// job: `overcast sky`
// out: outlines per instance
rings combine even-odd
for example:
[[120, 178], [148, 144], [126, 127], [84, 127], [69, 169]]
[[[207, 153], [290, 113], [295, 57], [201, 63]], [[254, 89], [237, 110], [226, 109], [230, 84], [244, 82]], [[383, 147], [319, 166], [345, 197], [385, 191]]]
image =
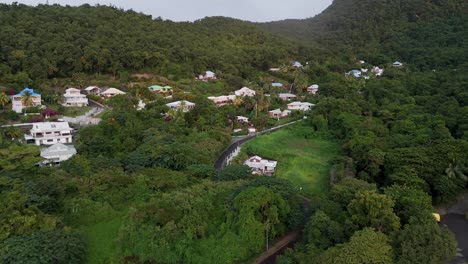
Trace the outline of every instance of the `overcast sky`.
[[[261, 22], [279, 20], [291, 18], [305, 18], [312, 17], [324, 10], [327, 6], [331, 4], [332, 0], [151, 0], [108, 0], [104, 1], [94, 0], [49, 0], [49, 4], [57, 3], [63, 5], [80, 5], [86, 3], [93, 5], [98, 3], [103, 5], [107, 5], [111, 4], [117, 7], [127, 9], [131, 9], [165, 19], [169, 19], [175, 21], [191, 21], [208, 16], [226, 16], [245, 20]], [[8, 1], [0, 0], [0, 3], [9, 3], [16, 2], [30, 5], [45, 4], [47, 0], [20, 0]]]

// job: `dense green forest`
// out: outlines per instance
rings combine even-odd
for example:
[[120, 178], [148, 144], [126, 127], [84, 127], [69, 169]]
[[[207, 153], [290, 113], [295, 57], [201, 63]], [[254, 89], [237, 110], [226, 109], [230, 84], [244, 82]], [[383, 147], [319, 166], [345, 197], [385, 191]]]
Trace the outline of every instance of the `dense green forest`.
[[[278, 258], [278, 263], [445, 263], [456, 254], [456, 242], [453, 233], [433, 220], [433, 206], [452, 202], [466, 189], [468, 182], [468, 140], [467, 11], [464, 1], [373, 1], [339, 0], [313, 19], [258, 24], [221, 17], [208, 18], [190, 23], [177, 23], [107, 6], [64, 7], [57, 5], [24, 6], [0, 4], [0, 94], [30, 85], [41, 88], [45, 102], [68, 85], [84, 86], [99, 83], [121, 87], [128, 93], [105, 101], [112, 109], [105, 112], [99, 125], [80, 127], [74, 139], [78, 154], [56, 167], [38, 167], [40, 148], [21, 143], [22, 131], [11, 127], [0, 129], [0, 263], [249, 263], [271, 243], [293, 229], [304, 228], [304, 235], [297, 245]], [[316, 105], [298, 125], [293, 126], [295, 139], [308, 141], [296, 151], [306, 151], [318, 141], [330, 141], [341, 147], [321, 177], [331, 178], [319, 193], [305, 194], [288, 178], [253, 176], [245, 165], [231, 165], [220, 171], [213, 169], [214, 161], [230, 142], [234, 119], [238, 115], [248, 116], [258, 129], [276, 124], [266, 111], [285, 106], [276, 94], [287, 89], [274, 89], [268, 85], [273, 79], [291, 85], [300, 98]], [[173, 99], [189, 99], [197, 104], [189, 113], [167, 110], [167, 99], [148, 91], [145, 84], [156, 80], [174, 86]], [[233, 92], [244, 84], [258, 91], [257, 95], [235, 104], [218, 108], [206, 99], [207, 95]], [[344, 71], [373, 65], [385, 68], [383, 77], [367, 79], [345, 76]], [[222, 80], [195, 83], [193, 77], [206, 70], [215, 70]], [[2, 98], [1, 120], [20, 118], [10, 113]], [[317, 95], [306, 95], [306, 87], [313, 83], [321, 84]], [[288, 69], [291, 59], [309, 63], [302, 69]], [[151, 73], [159, 79], [141, 80], [131, 74]], [[134, 109], [139, 98], [146, 101], [147, 107], [140, 111]], [[404, 61], [404, 67], [390, 67], [394, 60]], [[266, 72], [271, 66], [286, 69], [276, 73]], [[292, 155], [280, 154], [278, 162], [288, 158]]]
[[220, 74], [230, 74], [247, 79], [261, 70], [266, 70], [285, 60], [303, 57], [311, 50], [302, 45], [298, 45], [260, 30], [250, 23], [228, 18], [216, 17], [208, 18], [191, 23], [177, 23], [130, 11], [126, 11], [106, 6], [98, 6], [62, 7], [58, 5], [41, 5], [34, 7], [18, 4], [9, 5], [0, 4], [0, 14], [2, 26], [0, 30], [0, 77], [8, 79], [13, 83], [17, 80], [25, 82], [28, 78], [35, 80], [64, 77], [69, 77], [74, 73], [98, 74], [102, 73], [122, 75], [137, 71], [154, 71], [171, 78], [194, 77], [206, 70], [212, 70]]

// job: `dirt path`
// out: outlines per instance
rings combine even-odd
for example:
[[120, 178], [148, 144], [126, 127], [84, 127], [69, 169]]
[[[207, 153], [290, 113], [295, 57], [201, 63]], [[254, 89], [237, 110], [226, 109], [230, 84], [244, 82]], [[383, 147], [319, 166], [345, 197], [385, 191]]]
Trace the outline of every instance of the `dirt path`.
[[256, 264], [260, 264], [260, 263], [264, 264], [275, 263], [276, 256], [278, 256], [283, 251], [287, 248], [293, 245], [299, 239], [301, 234], [301, 230], [295, 230], [291, 231], [285, 236], [275, 243], [269, 250], [264, 252], [258, 257], [256, 259], [254, 262]]
[[264, 252], [259, 256], [255, 259], [254, 264], [276, 264], [276, 258], [283, 253], [286, 249], [294, 246], [302, 237], [302, 231], [310, 218], [311, 211], [310, 210], [310, 199], [304, 196], [300, 195], [303, 200], [304, 224], [300, 228], [293, 230], [289, 232], [274, 244], [269, 250]]

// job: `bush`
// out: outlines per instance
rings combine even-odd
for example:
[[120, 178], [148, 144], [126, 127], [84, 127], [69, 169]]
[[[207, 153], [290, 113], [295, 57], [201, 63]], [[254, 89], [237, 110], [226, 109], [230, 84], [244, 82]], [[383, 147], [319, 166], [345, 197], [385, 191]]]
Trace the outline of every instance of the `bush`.
[[0, 243], [0, 262], [5, 264], [12, 263], [34, 263], [38, 264], [61, 263], [77, 264], [84, 263], [86, 255], [85, 252], [85, 245], [84, 241], [80, 235], [76, 233], [68, 233], [61, 230], [54, 230], [50, 231], [42, 231], [28, 235], [15, 236], [7, 239]]

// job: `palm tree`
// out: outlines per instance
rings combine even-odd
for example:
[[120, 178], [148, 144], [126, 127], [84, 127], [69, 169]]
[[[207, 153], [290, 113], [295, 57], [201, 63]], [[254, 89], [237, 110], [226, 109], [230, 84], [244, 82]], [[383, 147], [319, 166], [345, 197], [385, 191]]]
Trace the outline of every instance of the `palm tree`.
[[236, 97], [234, 100], [233, 104], [236, 106], [240, 106], [243, 102], [242, 98], [240, 97]]
[[34, 102], [33, 103], [33, 98], [32, 94], [28, 91], [25, 91], [22, 97], [22, 102], [23, 106], [27, 106], [23, 108], [25, 109], [25, 113], [26, 115], [26, 109], [29, 107], [33, 106]]
[[466, 175], [467, 171], [467, 169], [464, 164], [463, 164], [455, 159], [453, 159], [448, 168], [446, 168], [445, 172], [448, 178], [451, 179], [457, 179], [457, 178], [463, 181], [468, 181], [468, 176]]
[[0, 93], [0, 105], [2, 106], [2, 110], [3, 109], [5, 105], [9, 102], [9, 97], [4, 93]]

